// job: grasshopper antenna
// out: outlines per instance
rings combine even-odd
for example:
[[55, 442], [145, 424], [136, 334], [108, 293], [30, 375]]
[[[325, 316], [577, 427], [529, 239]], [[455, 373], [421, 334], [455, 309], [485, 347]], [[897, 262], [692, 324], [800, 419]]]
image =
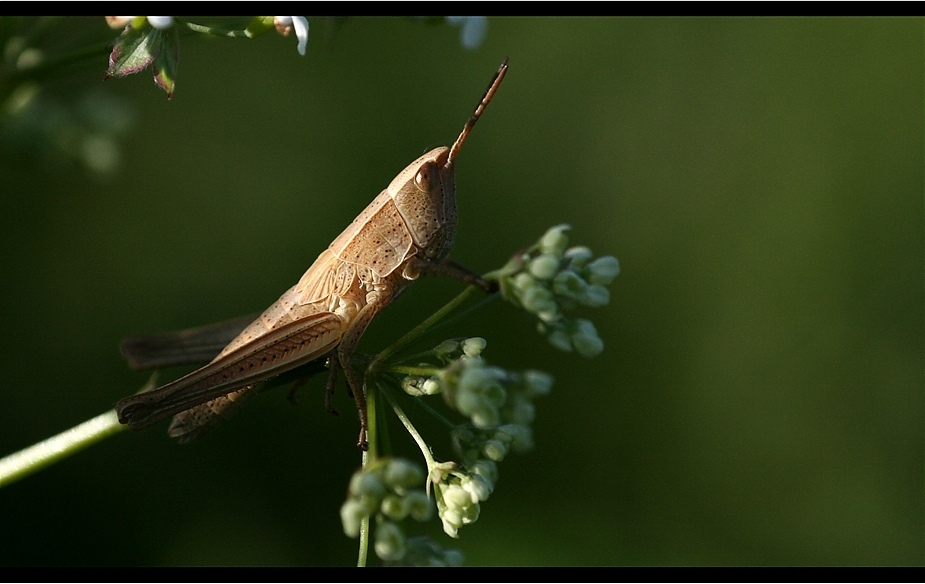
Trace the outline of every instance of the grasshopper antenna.
[[481, 99], [474, 112], [464, 126], [460, 134], [451, 147], [444, 168], [449, 170], [452, 166], [463, 144], [474, 126], [499, 87], [508, 69], [508, 62], [509, 58], [505, 57], [498, 70], [493, 77], [485, 93]]

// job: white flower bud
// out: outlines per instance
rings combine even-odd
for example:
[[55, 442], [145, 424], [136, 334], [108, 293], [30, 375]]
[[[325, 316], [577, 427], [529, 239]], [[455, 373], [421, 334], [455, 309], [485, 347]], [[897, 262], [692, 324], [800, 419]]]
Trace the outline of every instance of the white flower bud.
[[497, 465], [494, 461], [483, 459], [479, 459], [469, 469], [472, 473], [479, 476], [493, 488], [494, 483], [497, 482], [498, 476], [498, 469]]
[[542, 252], [553, 254], [557, 256], [561, 256], [568, 244], [568, 238], [564, 233], [571, 227], [565, 223], [551, 228], [543, 235], [539, 243], [540, 248]]
[[443, 492], [443, 499], [446, 504], [448, 509], [459, 509], [472, 504], [471, 498], [470, 494], [459, 485], [451, 484], [446, 487]]
[[408, 375], [402, 378], [401, 385], [403, 390], [410, 395], [417, 397], [424, 395], [423, 388], [424, 379], [418, 376]]
[[592, 251], [587, 246], [576, 246], [565, 250], [564, 257], [570, 260], [570, 267], [575, 270], [578, 270], [584, 267], [592, 259], [593, 255]]
[[395, 490], [418, 486], [422, 484], [424, 479], [424, 474], [419, 466], [405, 459], [398, 458], [389, 461], [384, 471], [383, 476], [384, 482]]
[[481, 501], [486, 501], [492, 492], [492, 488], [482, 478], [477, 475], [472, 475], [464, 478], [461, 484], [462, 488], [470, 494], [471, 498], [472, 504], [477, 504]]
[[514, 288], [522, 292], [527, 289], [535, 285], [537, 281], [529, 273], [525, 272], [519, 272], [514, 276], [513, 281]]
[[600, 354], [603, 349], [603, 342], [600, 338], [592, 322], [585, 319], [579, 319], [575, 322], [576, 326], [575, 331], [571, 334], [571, 339], [577, 352], [583, 356], [588, 358], [592, 358]]
[[494, 383], [495, 379], [493, 372], [488, 368], [479, 363], [474, 363], [470, 366], [466, 366], [459, 377], [458, 386], [458, 390], [460, 394], [465, 393], [470, 393], [481, 394], [484, 387]]
[[409, 511], [408, 507], [404, 498], [394, 494], [389, 494], [384, 497], [380, 506], [381, 513], [393, 520], [400, 521], [406, 517]]
[[441, 387], [437, 377], [432, 377], [424, 381], [424, 382], [421, 386], [421, 392], [425, 395], [435, 395], [441, 392]]
[[580, 299], [580, 301], [583, 305], [594, 308], [601, 307], [607, 305], [610, 298], [610, 291], [602, 285], [592, 284], [587, 287], [584, 294]]
[[414, 519], [422, 522], [429, 521], [433, 513], [433, 505], [431, 501], [423, 491], [419, 490], [409, 492], [405, 499], [408, 510], [408, 514]]
[[481, 410], [485, 409], [488, 405], [482, 395], [471, 391], [461, 392], [454, 399], [456, 408], [459, 412], [468, 417]]
[[341, 507], [340, 512], [341, 520], [345, 535], [352, 538], [358, 537], [362, 520], [369, 514], [357, 500], [353, 499], [348, 499]]
[[462, 526], [462, 521], [461, 516], [457, 513], [448, 511], [441, 515], [442, 524], [445, 533], [451, 537], [458, 538], [458, 528]]
[[374, 548], [377, 556], [386, 561], [393, 561], [402, 559], [406, 552], [406, 540], [404, 534], [399, 526], [394, 523], [388, 521], [384, 521], [377, 526], [375, 534], [375, 541]]
[[572, 352], [572, 345], [569, 337], [564, 330], [556, 328], [551, 330], [547, 336], [548, 341], [556, 348], [565, 352]]
[[386, 489], [380, 478], [368, 472], [358, 471], [352, 477], [349, 486], [349, 493], [359, 498], [366, 497], [374, 498], [378, 501], [385, 494]]
[[507, 453], [508, 448], [502, 441], [494, 439], [486, 441], [482, 446], [481, 451], [487, 458], [493, 461], [499, 462], [503, 460]]
[[551, 390], [554, 380], [551, 375], [542, 371], [534, 370], [526, 370], [523, 375], [527, 394], [532, 397], [549, 394]]
[[561, 320], [561, 314], [557, 308], [556, 309], [537, 312], [536, 315], [541, 321], [548, 323], [553, 323]]
[[480, 514], [480, 505], [477, 503], [468, 506], [462, 509], [462, 513], [461, 518], [463, 525], [474, 523], [478, 518]]
[[507, 397], [507, 393], [503, 386], [497, 381], [495, 381], [482, 387], [482, 394], [485, 400], [486, 405], [496, 409], [501, 407], [505, 402]]
[[531, 260], [528, 269], [532, 275], [541, 280], [550, 280], [555, 276], [559, 269], [560, 262], [558, 257], [549, 253], [544, 253]]
[[578, 299], [584, 296], [588, 285], [580, 275], [574, 271], [570, 270], [563, 270], [556, 275], [552, 283], [552, 289], [555, 294], [568, 298]]
[[524, 290], [521, 301], [525, 309], [530, 312], [537, 313], [547, 311], [553, 311], [557, 310], [554, 298], [552, 292], [544, 286], [537, 284]]
[[471, 416], [471, 420], [473, 425], [480, 429], [492, 428], [496, 426], [500, 423], [500, 412], [495, 408], [486, 407], [473, 412]]
[[487, 343], [484, 338], [478, 337], [471, 337], [462, 342], [462, 350], [465, 355], [471, 357], [479, 356], [487, 345]]
[[445, 357], [457, 350], [459, 347], [459, 343], [454, 340], [446, 340], [441, 343], [436, 347], [433, 350], [435, 354], [441, 357]]
[[173, 25], [174, 17], [170, 16], [147, 16], [147, 19], [151, 26], [159, 30], [164, 30], [169, 28]]
[[618, 260], [612, 256], [603, 256], [596, 259], [587, 266], [588, 278], [591, 283], [606, 286], [610, 284], [615, 277], [619, 274], [620, 268]]

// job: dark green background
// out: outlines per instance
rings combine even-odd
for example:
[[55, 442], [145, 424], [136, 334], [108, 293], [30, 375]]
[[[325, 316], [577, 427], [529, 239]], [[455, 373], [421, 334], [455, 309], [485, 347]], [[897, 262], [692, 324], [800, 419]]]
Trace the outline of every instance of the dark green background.
[[[484, 45], [471, 53], [460, 48], [457, 29], [401, 19], [352, 19], [333, 35], [312, 17], [307, 57], [298, 57], [294, 40], [268, 35], [255, 40], [183, 38], [176, 96], [169, 102], [146, 73], [103, 83], [106, 55], [55, 80], [48, 89], [63, 97], [97, 87], [125, 98], [135, 106], [135, 126], [124, 144], [122, 169], [103, 182], [78, 169], [9, 156], [0, 161], [0, 320], [3, 324], [0, 454], [12, 452], [103, 412], [146, 380], [123, 364], [115, 347], [125, 333], [183, 328], [261, 310], [296, 281], [315, 256], [411, 159], [455, 138], [503, 56], [511, 56], [509, 75], [463, 151], [458, 168], [460, 226], [454, 257], [480, 271], [495, 268], [554, 223], [571, 223], [573, 240], [622, 261], [609, 306], [590, 314], [607, 348], [593, 361], [552, 350], [523, 315], [498, 301], [457, 328], [488, 339], [487, 359], [511, 369], [538, 367], [556, 375], [554, 392], [538, 404], [535, 452], [504, 461], [497, 490], [457, 543], [470, 564], [561, 565], [919, 564], [923, 562], [923, 22], [919, 19], [492, 18]], [[314, 380], [293, 409], [279, 390], [256, 398], [231, 421], [195, 445], [177, 448], [160, 428], [117, 436], [0, 491], [0, 563], [6, 565], [353, 564], [357, 546], [341, 532], [338, 515], [349, 475], [357, 465], [356, 419], [342, 390], [337, 396], [340, 418], [323, 412], [321, 380]], [[374, 352], [456, 293], [457, 284], [431, 278], [420, 282], [375, 322], [360, 347]], [[73, 23], [76, 37], [114, 38], [101, 19]]]

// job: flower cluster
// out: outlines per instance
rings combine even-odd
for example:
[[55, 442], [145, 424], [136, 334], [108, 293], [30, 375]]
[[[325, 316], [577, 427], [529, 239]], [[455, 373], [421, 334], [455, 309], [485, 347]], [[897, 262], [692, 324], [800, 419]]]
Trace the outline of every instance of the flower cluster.
[[482, 459], [477, 461], [469, 467], [463, 467], [452, 462], [436, 464], [431, 468], [429, 480], [433, 483], [435, 492], [438, 512], [446, 534], [454, 538], [458, 538], [458, 529], [464, 525], [473, 523], [478, 519], [480, 512], [480, 503], [487, 500], [493, 490], [498, 477], [497, 465], [493, 461]]
[[445, 533], [457, 538], [459, 528], [475, 521], [480, 514], [480, 503], [486, 500], [493, 490], [498, 476], [497, 464], [510, 452], [522, 453], [531, 449], [533, 444], [531, 425], [535, 417], [534, 398], [549, 393], [554, 379], [542, 371], [530, 370], [519, 373], [488, 365], [480, 355], [487, 345], [483, 338], [472, 338], [445, 341], [429, 352], [446, 365], [434, 371], [430, 377], [410, 375], [404, 378], [402, 385], [406, 392], [414, 396], [442, 394], [446, 403], [470, 420], [453, 428], [452, 437], [454, 448], [461, 462], [430, 463], [429, 480], [434, 484], [438, 511]]
[[153, 70], [155, 83], [167, 92], [168, 98], [172, 97], [175, 88], [179, 58], [179, 43], [178, 26], [203, 34], [236, 38], [253, 38], [274, 29], [283, 36], [288, 36], [294, 31], [298, 42], [297, 49], [301, 56], [305, 55], [308, 40], [309, 26], [305, 16], [254, 16], [244, 30], [230, 30], [198, 24], [168, 16], [106, 16], [107, 25], [114, 30], [122, 29], [122, 33], [115, 41], [110, 56], [107, 77], [122, 77], [140, 72], [150, 66]]
[[387, 561], [401, 561], [408, 550], [408, 541], [399, 523], [407, 517], [424, 522], [433, 516], [433, 506], [423, 488], [424, 474], [418, 465], [403, 459], [380, 459], [357, 471], [350, 480], [347, 498], [340, 511], [344, 532], [349, 537], [358, 537], [362, 521], [367, 517], [374, 518], [374, 550], [380, 558]]
[[567, 224], [550, 228], [536, 244], [516, 256], [494, 275], [499, 281], [502, 293], [506, 299], [538, 317], [538, 330], [545, 335], [553, 346], [564, 351], [576, 351], [584, 357], [596, 357], [603, 349], [603, 343], [591, 321], [583, 318], [571, 318], [564, 314], [581, 306], [595, 308], [607, 305], [611, 295], [607, 287], [619, 273], [619, 262], [612, 256], [594, 257], [590, 249], [583, 246], [568, 247]]
[[[536, 416], [533, 401], [536, 397], [548, 394], [552, 386], [553, 378], [545, 372], [534, 370], [513, 372], [487, 364], [481, 354], [488, 343], [480, 336], [465, 339], [444, 341], [430, 352], [447, 365], [441, 369], [435, 369], [430, 377], [409, 375], [402, 380], [402, 387], [408, 394], [416, 396], [442, 394], [447, 404], [470, 420], [471, 424], [485, 439], [509, 445], [516, 442], [518, 451], [528, 450], [530, 441], [530, 425]], [[491, 433], [497, 433], [499, 437], [494, 437]]]

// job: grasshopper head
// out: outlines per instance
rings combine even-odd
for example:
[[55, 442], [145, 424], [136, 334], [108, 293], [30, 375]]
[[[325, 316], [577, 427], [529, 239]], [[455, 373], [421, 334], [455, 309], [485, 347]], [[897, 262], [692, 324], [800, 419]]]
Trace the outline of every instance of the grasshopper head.
[[423, 155], [406, 167], [389, 185], [388, 191], [411, 234], [415, 245], [430, 259], [439, 260], [448, 254], [455, 238], [457, 221], [454, 166], [448, 163], [450, 149], [446, 147], [439, 147]]
[[441, 260], [448, 254], [455, 240], [457, 221], [455, 185], [455, 161], [461, 148], [475, 124], [490, 101], [507, 72], [509, 61], [505, 58], [475, 110], [452, 146], [436, 148], [420, 157], [403, 170], [392, 182], [387, 189], [410, 232], [415, 244], [430, 260]]

